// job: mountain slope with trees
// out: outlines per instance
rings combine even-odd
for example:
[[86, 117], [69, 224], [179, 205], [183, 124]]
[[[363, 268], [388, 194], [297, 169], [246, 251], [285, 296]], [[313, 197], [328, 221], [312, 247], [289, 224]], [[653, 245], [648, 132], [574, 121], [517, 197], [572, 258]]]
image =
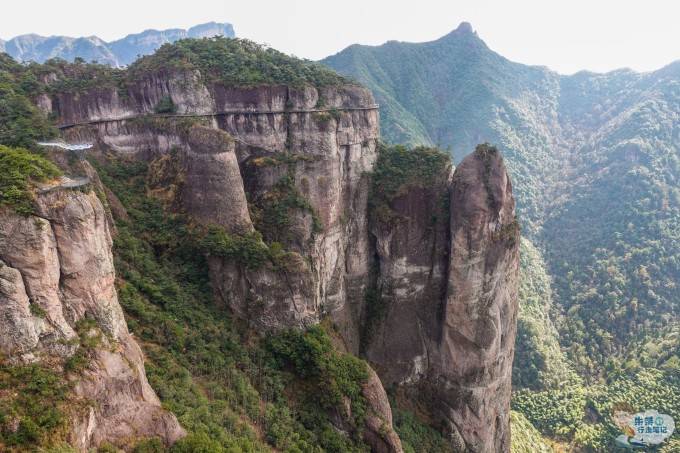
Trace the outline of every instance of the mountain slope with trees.
[[[575, 390], [560, 400], [548, 398], [560, 408], [575, 404], [574, 421], [582, 420], [586, 406], [605, 419], [609, 416], [595, 400], [609, 397], [612, 404], [621, 402], [615, 388], [630, 382], [651, 382], [654, 375], [675, 387], [679, 371], [678, 340], [679, 313], [680, 199], [678, 185], [680, 178], [680, 62], [646, 74], [623, 69], [604, 74], [584, 72], [565, 77], [546, 68], [513, 63], [489, 49], [468, 24], [461, 24], [455, 31], [435, 41], [422, 43], [389, 42], [377, 47], [354, 45], [322, 62], [372, 88], [381, 107], [381, 126], [386, 140], [431, 143], [450, 148], [455, 162], [476, 142], [495, 142], [503, 152], [512, 177], [523, 234], [519, 324], [513, 384], [535, 396], [537, 390], [562, 387], [574, 377]], [[600, 427], [578, 442], [597, 449], [609, 428]], [[572, 439], [569, 429], [557, 430], [555, 420], [537, 426], [545, 434]], [[601, 385], [596, 393], [585, 391], [584, 382]], [[515, 408], [521, 411], [531, 406], [524, 404]]]

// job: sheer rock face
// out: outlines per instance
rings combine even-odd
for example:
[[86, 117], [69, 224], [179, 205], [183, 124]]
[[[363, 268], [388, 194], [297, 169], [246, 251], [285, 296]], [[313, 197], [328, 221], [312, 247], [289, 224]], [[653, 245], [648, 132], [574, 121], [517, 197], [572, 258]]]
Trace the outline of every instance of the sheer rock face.
[[[115, 291], [111, 237], [106, 212], [93, 190], [87, 193], [57, 189], [38, 195], [36, 215], [22, 216], [5, 209], [0, 214], [0, 352], [13, 363], [44, 362], [52, 363], [68, 358], [76, 352], [76, 325], [84, 318], [93, 319], [110, 344], [97, 350], [89, 368], [76, 380], [75, 395], [84, 401], [92, 403], [88, 413], [75, 422], [73, 437], [78, 448], [87, 449], [105, 440], [115, 442], [142, 435], [159, 436], [170, 443], [184, 434], [175, 417], [162, 409], [145, 376], [141, 350], [129, 333]], [[134, 423], [120, 423], [134, 413]]]
[[[101, 148], [151, 162], [150, 190], [204, 225], [218, 224], [231, 234], [260, 230], [268, 242], [280, 242], [289, 253], [283, 265], [252, 268], [215, 256], [209, 257], [209, 270], [217, 302], [227, 305], [236, 315], [260, 331], [312, 325], [328, 315], [339, 330], [349, 351], [367, 357], [384, 383], [405, 389], [450, 435], [455, 450], [476, 452], [509, 451], [509, 400], [517, 305], [518, 236], [511, 187], [501, 156], [492, 148], [481, 146], [451, 174], [444, 168], [431, 187], [409, 189], [394, 201], [391, 207], [403, 220], [389, 225], [369, 224], [368, 201], [370, 174], [377, 158], [378, 116], [371, 96], [365, 89], [354, 86], [297, 89], [279, 86], [244, 88], [204, 85], [196, 72], [169, 74], [159, 73], [141, 80], [123, 98], [113, 91], [72, 96], [65, 93], [40, 102], [41, 107], [53, 111], [63, 124], [149, 113], [163, 97], [170, 96], [180, 113], [222, 112], [188, 129], [161, 121], [122, 120], [70, 128], [66, 133], [69, 140], [94, 139]], [[267, 231], [257, 204], [271, 201], [283, 179], [309, 206], [286, 210], [286, 224]], [[399, 451], [395, 442], [376, 434], [377, 421], [369, 418], [367, 428], [376, 451]], [[367, 317], [366, 294], [369, 289], [377, 290], [386, 309], [377, 317]], [[312, 112], [319, 104], [338, 111]]]
[[[291, 88], [286, 86], [228, 87], [217, 84], [205, 84], [196, 71], [157, 72], [135, 82], [124, 97], [116, 89], [92, 91], [78, 95], [59, 93], [39, 102], [42, 108], [55, 114], [60, 124], [72, 124], [152, 113], [159, 102], [169, 96], [179, 112], [200, 114], [218, 112], [219, 116], [202, 120], [203, 131], [187, 133], [165, 121], [123, 120], [72, 128], [65, 133], [69, 140], [91, 140], [118, 153], [157, 163], [179, 150], [166, 167], [179, 167], [181, 175], [174, 182], [178, 193], [165, 195], [173, 199], [177, 207], [195, 217], [200, 223], [221, 225], [229, 232], [251, 231], [255, 222], [248, 213], [248, 202], [271, 193], [281, 178], [291, 177], [296, 192], [309, 201], [310, 210], [299, 209], [288, 212], [291, 236], [278, 239], [286, 249], [295, 253], [286, 269], [245, 269], [223, 260], [211, 259], [211, 274], [218, 298], [248, 320], [253, 326], [271, 329], [314, 324], [325, 314], [331, 314], [345, 331], [354, 351], [358, 351], [359, 319], [370, 262], [366, 212], [368, 177], [376, 158], [376, 144], [378, 137], [378, 116], [371, 93], [357, 86]], [[230, 141], [207, 132], [209, 128], [222, 130], [234, 138]], [[335, 111], [316, 111], [321, 107]]]
[[375, 286], [378, 302], [382, 308], [380, 313], [364, 320], [365, 332], [362, 344], [365, 356], [379, 369], [385, 385], [415, 384], [427, 375], [431, 365], [431, 352], [435, 347], [440, 326], [440, 312], [446, 289], [449, 249], [449, 219], [448, 196], [451, 168], [442, 168], [431, 186], [410, 188], [392, 202], [391, 208], [396, 219], [386, 224], [377, 220], [372, 223], [371, 232], [375, 240], [376, 264], [377, 272]]
[[439, 410], [444, 418], [451, 422], [450, 430], [459, 432], [470, 451], [509, 451], [510, 445], [509, 420], [512, 365], [516, 327], [519, 256], [519, 229], [515, 215], [515, 205], [510, 181], [501, 156], [495, 149], [482, 145], [461, 163], [454, 174], [451, 192], [451, 246], [447, 293], [443, 314], [441, 335], [431, 376], [441, 397]]
[[186, 135], [187, 148], [180, 160], [183, 168], [181, 206], [188, 211], [196, 221], [206, 224], [216, 224], [222, 226], [228, 231], [234, 233], [248, 232], [253, 230], [252, 222], [250, 218], [246, 197], [235, 152], [234, 141], [229, 135], [221, 131], [204, 127], [192, 127]]
[[[515, 216], [511, 185], [500, 154], [493, 148], [482, 145], [461, 163], [449, 182], [443, 170], [438, 182], [427, 188], [411, 187], [391, 204], [401, 221], [387, 225], [375, 224], [372, 229], [376, 242], [378, 272], [377, 288], [384, 313], [371, 323], [372, 333], [364, 344], [366, 356], [380, 373], [384, 384], [402, 386], [410, 397], [446, 429], [456, 451], [487, 452], [509, 451], [509, 407], [517, 307], [518, 261], [519, 232]], [[441, 209], [441, 195], [449, 192], [449, 209]]]

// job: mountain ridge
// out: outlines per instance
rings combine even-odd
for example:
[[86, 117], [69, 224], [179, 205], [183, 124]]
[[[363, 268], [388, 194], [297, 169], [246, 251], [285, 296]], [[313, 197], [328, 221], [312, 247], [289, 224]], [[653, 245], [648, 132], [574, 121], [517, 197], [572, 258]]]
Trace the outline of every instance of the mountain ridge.
[[605, 71], [596, 71], [588, 69], [580, 69], [571, 73], [563, 73], [557, 70], [553, 69], [549, 65], [525, 63], [508, 58], [497, 52], [492, 50], [489, 46], [479, 35], [470, 22], [463, 21], [455, 28], [449, 32], [437, 38], [424, 41], [403, 41], [396, 39], [390, 39], [380, 44], [366, 44], [354, 43], [338, 51], [323, 58], [319, 61], [327, 60], [349, 50], [354, 50], [358, 48], [376, 49], [390, 45], [399, 44], [418, 46], [444, 41], [462, 34], [472, 35], [481, 41], [484, 45], [495, 53], [509, 62], [532, 68], [544, 69], [564, 77], [569, 77], [579, 75], [583, 73], [594, 75], [606, 75], [619, 72], [632, 72], [638, 74], [646, 74], [661, 71], [671, 66], [680, 65], [680, 58], [671, 61], [655, 69], [643, 71], [638, 70], [625, 66], [620, 67]]
[[[530, 66], [510, 61], [489, 48], [480, 37], [456, 31], [427, 43], [387, 43], [381, 46], [353, 46], [321, 62], [372, 89], [381, 108], [381, 129], [387, 141], [448, 146], [456, 161], [472, 142], [494, 142], [503, 153], [512, 179], [523, 233], [523, 248], [517, 354], [513, 379], [516, 389], [531, 389], [554, 406], [540, 408], [536, 399], [518, 399], [516, 405], [545, 434], [570, 431], [569, 425], [559, 427], [549, 411], [571, 404], [582, 408], [586, 400], [566, 400], [585, 393], [580, 384], [568, 384], [571, 394], [558, 402], [540, 390], [563, 388], [574, 368], [576, 378], [592, 384], [620, 379], [644, 380], [657, 373], [677, 374], [679, 305], [676, 293], [680, 270], [676, 256], [680, 255], [680, 135], [677, 127], [680, 108], [680, 62], [673, 62], [655, 71], [640, 73], [623, 68], [605, 73], [581, 72], [564, 76], [544, 66]], [[602, 387], [612, 403], [628, 403], [616, 388]], [[668, 411], [677, 415], [677, 407], [664, 402], [661, 390], [653, 404], [668, 404]], [[582, 409], [574, 409], [574, 419], [583, 418]], [[549, 378], [561, 376], [557, 383]], [[607, 421], [609, 414], [599, 414]]]
[[62, 58], [68, 61], [72, 61], [76, 58], [81, 58], [87, 61], [95, 61], [115, 67], [128, 66], [140, 56], [151, 54], [163, 44], [170, 43], [186, 38], [207, 38], [215, 36], [236, 37], [232, 24], [228, 23], [207, 22], [186, 29], [176, 28], [161, 30], [147, 29], [139, 33], [129, 34], [122, 38], [107, 42], [96, 36], [76, 37], [55, 35], [51, 36], [42, 36], [34, 33], [16, 36], [6, 41], [0, 40], [0, 50], [7, 53], [18, 61], [33, 61], [41, 63], [51, 58]]

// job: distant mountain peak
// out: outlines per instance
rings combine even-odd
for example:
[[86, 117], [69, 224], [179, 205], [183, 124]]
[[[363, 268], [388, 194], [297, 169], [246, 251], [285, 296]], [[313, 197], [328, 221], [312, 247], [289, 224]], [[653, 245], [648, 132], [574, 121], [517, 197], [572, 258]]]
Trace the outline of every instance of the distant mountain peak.
[[218, 35], [221, 36], [234, 36], [234, 32], [232, 24], [226, 23], [218, 23], [213, 21], [206, 23], [200, 24], [189, 28], [187, 32], [189, 37], [210, 37]]
[[454, 32], [461, 33], [465, 33], [476, 34], [472, 26], [469, 22], [464, 21], [459, 24], [459, 25], [454, 31]]
[[458, 27], [446, 35], [439, 39], [441, 40], [454, 39], [466, 38], [475, 39], [480, 39], [477, 33], [469, 22], [461, 22]]

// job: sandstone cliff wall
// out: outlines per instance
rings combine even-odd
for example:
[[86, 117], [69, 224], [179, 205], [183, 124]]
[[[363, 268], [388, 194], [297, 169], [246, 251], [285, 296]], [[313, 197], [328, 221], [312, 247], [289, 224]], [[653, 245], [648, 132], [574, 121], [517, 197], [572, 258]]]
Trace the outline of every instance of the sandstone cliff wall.
[[[211, 275], [222, 301], [248, 318], [254, 325], [274, 328], [317, 323], [322, 315], [331, 314], [340, 320], [354, 351], [358, 351], [358, 324], [369, 261], [366, 208], [368, 180], [366, 173], [371, 171], [376, 157], [376, 143], [379, 136], [377, 110], [342, 110], [374, 107], [373, 98], [367, 90], [354, 86], [296, 89], [284, 86], [238, 88], [204, 84], [195, 72], [179, 72], [174, 74], [159, 73], [131, 85], [124, 97], [118, 89], [96, 90], [78, 95], [63, 93], [41, 101], [41, 106], [56, 115], [58, 124], [67, 124], [153, 113], [155, 105], [166, 96], [171, 97], [179, 113], [239, 112], [201, 120], [205, 127], [222, 129], [234, 138], [234, 144], [225, 144], [218, 153], [210, 138], [197, 139], [198, 132], [188, 134], [162, 120], [133, 120], [108, 122], [66, 130], [66, 137], [72, 140], [95, 140], [105, 148], [151, 162], [175, 150], [182, 150], [183, 187], [181, 208], [205, 224], [221, 224], [232, 232], [237, 222], [246, 230], [251, 228], [245, 197], [252, 200], [270, 191], [283, 176], [290, 175], [297, 191], [310, 203], [312, 212], [300, 212], [292, 217], [293, 228], [300, 232], [295, 241], [284, 241], [283, 246], [302, 255], [286, 276], [275, 275], [269, 270], [250, 271], [234, 268], [233, 264], [211, 259]], [[257, 312], [239, 306], [248, 298], [259, 302]], [[312, 231], [312, 213], [321, 228]], [[337, 111], [311, 111], [318, 105]], [[238, 161], [240, 177], [234, 171], [233, 161]], [[268, 165], [260, 165], [264, 158], [269, 158]], [[216, 159], [229, 160], [221, 166]]]

